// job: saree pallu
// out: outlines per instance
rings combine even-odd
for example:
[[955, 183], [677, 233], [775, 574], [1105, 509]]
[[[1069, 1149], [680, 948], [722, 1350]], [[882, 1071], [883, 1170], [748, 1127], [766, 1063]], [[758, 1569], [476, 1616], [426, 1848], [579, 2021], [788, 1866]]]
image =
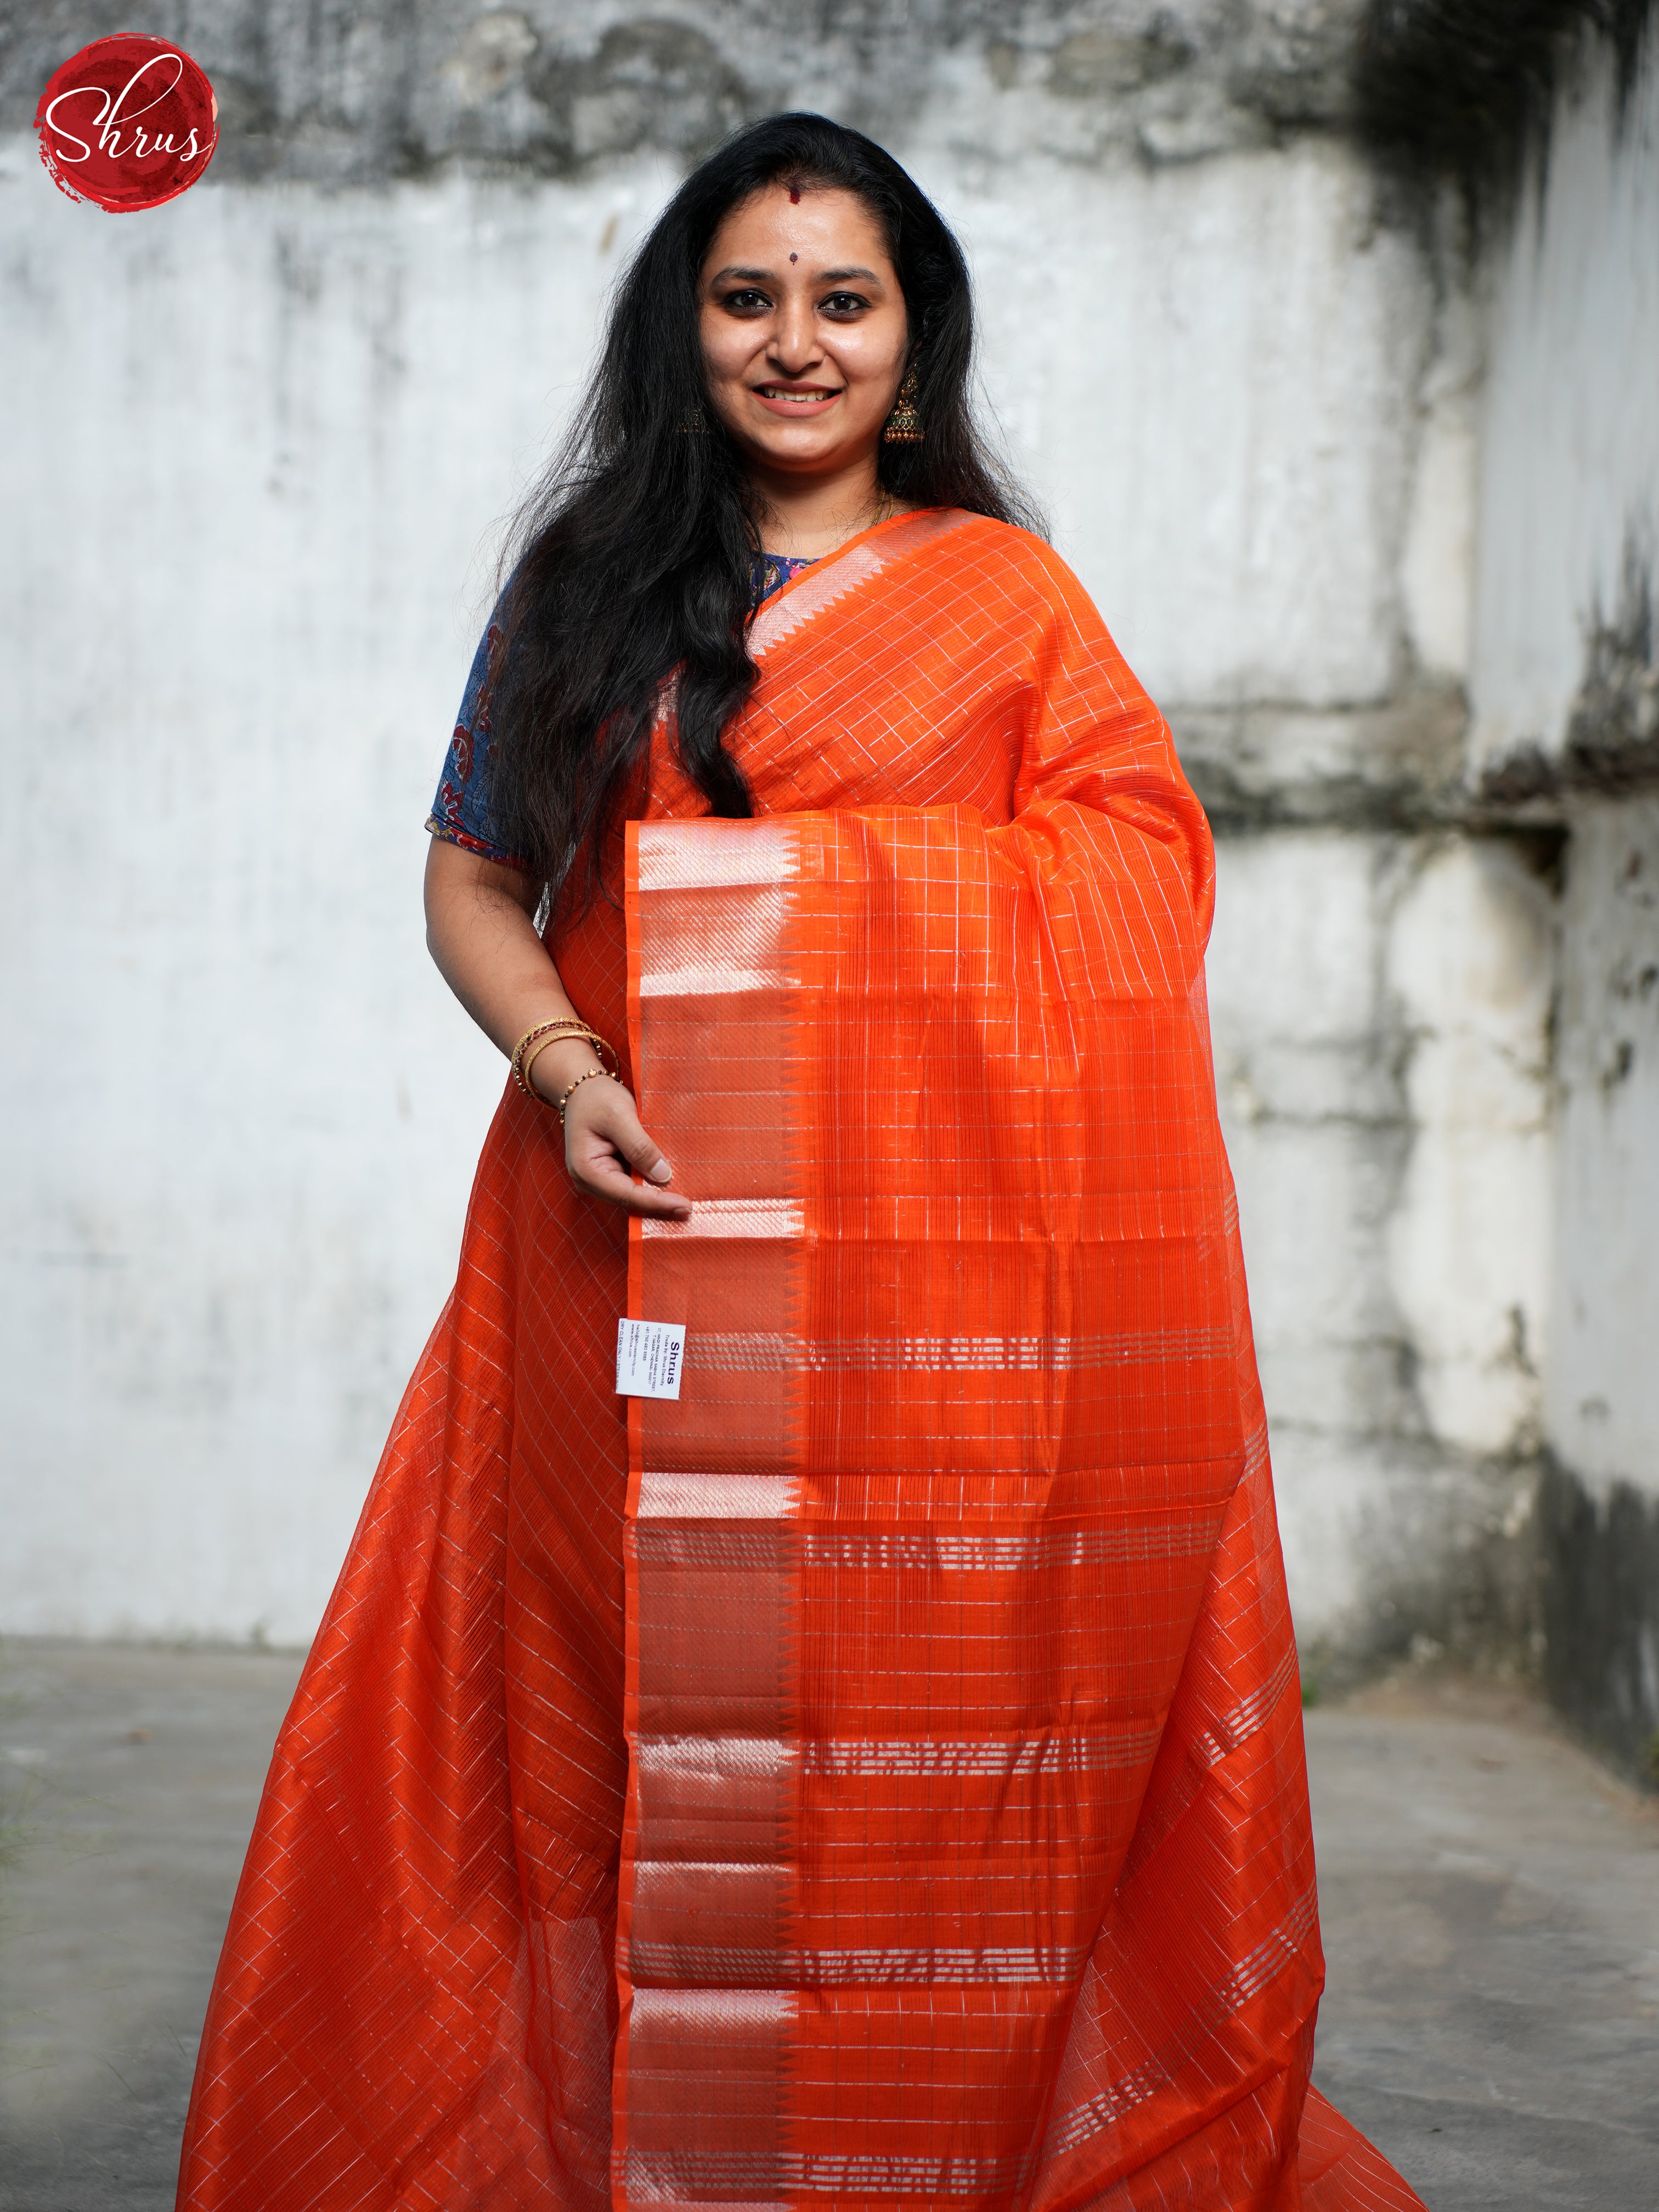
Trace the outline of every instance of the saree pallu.
[[[598, 905], [552, 948], [584, 1018], [626, 1045], [642, 1115], [695, 1206], [689, 1224], [633, 1223], [570, 1189], [556, 1118], [507, 1089], [480, 1162], [456, 1288], [413, 1380], [277, 1749], [214, 1992], [187, 2130], [179, 2203], [191, 2212], [507, 2212], [1175, 2207], [1403, 2212], [1418, 2199], [1308, 2085], [1321, 1966], [1296, 1664], [1229, 1175], [1217, 1124], [1200, 968], [1212, 890], [1210, 838], [1163, 725], [1064, 564], [1034, 538], [976, 516], [931, 511], [866, 532], [766, 604], [750, 636], [761, 678], [730, 741], [757, 797], [754, 821], [711, 821], [659, 732], [644, 817], [627, 829], [623, 899]], [[622, 1316], [686, 1324], [678, 1401], [612, 1394]]]

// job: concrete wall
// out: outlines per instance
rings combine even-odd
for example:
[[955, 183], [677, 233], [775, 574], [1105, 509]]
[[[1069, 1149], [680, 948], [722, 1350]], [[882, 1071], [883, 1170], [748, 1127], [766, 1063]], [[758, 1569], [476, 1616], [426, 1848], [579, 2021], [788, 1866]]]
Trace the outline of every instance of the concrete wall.
[[1222, 917], [1211, 963], [1224, 1116], [1240, 1190], [1264, 1384], [1272, 1413], [1281, 1516], [1306, 1663], [1317, 1668], [1410, 1648], [1479, 1650], [1515, 1639], [1514, 1549], [1530, 1510], [1541, 1412], [1541, 1368], [1549, 1310], [1548, 1025], [1553, 893], [1515, 843], [1432, 831], [1398, 836], [1334, 829], [1224, 840]]
[[[1298, 1623], [1311, 1664], [1526, 1632], [1519, 1575], [1545, 1419], [1551, 1292], [1551, 1015], [1559, 833], [1492, 805], [1471, 838], [1462, 781], [1478, 496], [1491, 540], [1494, 423], [1481, 301], [1352, 137], [1348, 90], [1358, 4], [861, 6], [782, 38], [775, 9], [702, 0], [651, 21], [601, 5], [485, 11], [434, 0], [417, 9], [224, 7], [163, 18], [214, 76], [227, 125], [210, 179], [163, 211], [113, 222], [53, 193], [23, 132], [48, 68], [106, 24], [88, 9], [23, 19], [5, 68], [0, 375], [21, 422], [0, 617], [15, 757], [8, 942], [17, 1043], [0, 1103], [12, 1161], [3, 1327], [17, 1354], [0, 1622], [14, 1629], [306, 1636], [326, 1594], [398, 1390], [447, 1286], [466, 1186], [501, 1070], [427, 968], [417, 917], [422, 821], [481, 611], [492, 538], [577, 382], [614, 270], [683, 166], [742, 114], [807, 101], [879, 131], [957, 222], [976, 266], [988, 398], [1073, 560], [1176, 728], [1221, 837], [1221, 899], [1211, 979], [1224, 1113], [1237, 1168]], [[1476, 688], [1504, 659], [1481, 599]]]
[[105, 219], [52, 191], [29, 151], [15, 148], [0, 201], [8, 231], [0, 381], [31, 434], [12, 446], [5, 586], [7, 726], [12, 748], [7, 997], [17, 1051], [6, 1056], [8, 1492], [0, 1618], [15, 1629], [308, 1636], [325, 1597], [403, 1384], [448, 1287], [467, 1188], [502, 1070], [429, 968], [419, 909], [424, 820], [484, 601], [488, 537], [581, 367], [615, 253], [663, 188], [651, 165], [537, 198], [457, 182], [393, 194], [203, 185], [153, 217]]
[[1650, 40], [1635, 70], [1622, 76], [1611, 48], [1587, 41], [1558, 95], [1546, 150], [1536, 149], [1516, 218], [1492, 270], [1490, 366], [1485, 392], [1469, 753], [1472, 781], [1490, 804], [1551, 822], [1565, 837], [1553, 1069], [1554, 1174], [1550, 1344], [1544, 1414], [1549, 1456], [1538, 1522], [1546, 1680], [1561, 1707], [1634, 1765], [1659, 1781], [1659, 688], [1654, 586], [1659, 550], [1659, 58]]

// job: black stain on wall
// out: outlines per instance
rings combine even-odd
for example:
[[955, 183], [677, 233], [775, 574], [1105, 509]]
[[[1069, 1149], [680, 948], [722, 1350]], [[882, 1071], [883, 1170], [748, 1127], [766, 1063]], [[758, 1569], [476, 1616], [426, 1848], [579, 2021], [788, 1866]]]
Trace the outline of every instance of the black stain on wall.
[[1559, 754], [1547, 754], [1536, 744], [1517, 747], [1486, 770], [1474, 795], [1477, 805], [1500, 808], [1580, 794], [1618, 798], [1659, 788], [1659, 623], [1653, 553], [1645, 534], [1631, 526], [1626, 533], [1618, 592], [1611, 608], [1597, 604], [1584, 617], [1585, 670], [1570, 714], [1565, 743]]
[[1551, 113], [1584, 33], [1596, 34], [1613, 47], [1622, 115], [1659, 10], [1653, 0], [1371, 0], [1358, 40], [1354, 111], [1360, 132], [1376, 151], [1418, 181], [1447, 178], [1459, 184], [1472, 210], [1480, 217], [1502, 213], [1511, 204], [1530, 151], [1547, 158]]
[[1650, 1788], [1659, 1786], [1659, 1500], [1647, 1500], [1629, 1483], [1615, 1483], [1601, 1503], [1571, 1470], [1552, 1459], [1540, 1479], [1536, 1511], [1540, 1562], [1544, 1686], [1553, 1705], [1588, 1739]]
[[1656, 663], [1655, 575], [1651, 551], [1631, 532], [1626, 532], [1617, 601], [1609, 611], [1597, 605], [1586, 625], [1586, 673], [1568, 726], [1567, 753], [1584, 786], [1614, 794], [1659, 784], [1659, 664]]

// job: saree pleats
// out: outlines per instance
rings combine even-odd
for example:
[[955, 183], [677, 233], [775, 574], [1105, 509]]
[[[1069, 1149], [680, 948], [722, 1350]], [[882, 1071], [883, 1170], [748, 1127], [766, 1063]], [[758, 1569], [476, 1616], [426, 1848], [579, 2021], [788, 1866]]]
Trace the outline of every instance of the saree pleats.
[[[193, 2209], [550, 2207], [1174, 2207], [1406, 2212], [1416, 2198], [1307, 2084], [1322, 1968], [1295, 1658], [1202, 989], [1211, 847], [1164, 729], [1069, 573], [1036, 540], [971, 516], [934, 513], [890, 523], [796, 580], [756, 621], [761, 680], [734, 738], [758, 818], [711, 822], [659, 744], [645, 818], [628, 830], [621, 909], [601, 903], [555, 947], [574, 1002], [627, 1048], [643, 1116], [695, 1206], [689, 1223], [633, 1225], [572, 1194], [552, 1118], [508, 1091], [482, 1160], [456, 1292], [416, 1377], [277, 1753], [216, 1987], [192, 2106], [180, 2203]], [[611, 1391], [622, 1314], [687, 1327], [681, 1398], [620, 1401]]]

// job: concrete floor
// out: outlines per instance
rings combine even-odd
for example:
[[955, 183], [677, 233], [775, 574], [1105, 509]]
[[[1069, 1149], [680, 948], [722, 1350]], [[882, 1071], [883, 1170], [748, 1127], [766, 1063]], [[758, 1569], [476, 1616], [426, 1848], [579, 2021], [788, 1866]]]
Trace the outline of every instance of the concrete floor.
[[1328, 1978], [1316, 2042], [1316, 2077], [1326, 2094], [1386, 2151], [1435, 2212], [1659, 2212], [1659, 1801], [1640, 1797], [1558, 1733], [1530, 1698], [1468, 1684], [1407, 1681], [1306, 1716]]
[[[1415, 1680], [1308, 1716], [1329, 1984], [1320, 2023], [1317, 2075], [1322, 2087], [1394, 2159], [1435, 2212], [1653, 2212], [1659, 2204], [1659, 1804], [1639, 1799], [1557, 1735], [1524, 1696]], [[0, 2206], [11, 2212], [161, 2212], [172, 2203], [178, 2143], [205, 1996], [269, 1749], [298, 1669], [289, 1655], [13, 1644], [0, 1650]]]

